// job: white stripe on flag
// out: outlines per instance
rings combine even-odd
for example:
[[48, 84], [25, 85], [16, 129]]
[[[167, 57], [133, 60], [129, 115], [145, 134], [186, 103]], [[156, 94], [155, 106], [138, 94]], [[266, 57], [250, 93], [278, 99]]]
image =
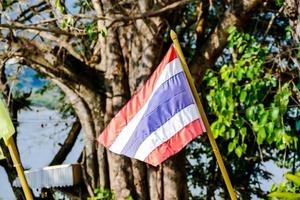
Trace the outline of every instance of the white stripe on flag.
[[191, 104], [177, 113], [162, 126], [159, 128], [148, 137], [145, 140], [140, 146], [137, 151], [134, 157], [135, 158], [144, 161], [148, 155], [160, 145], [167, 141], [168, 140], [188, 124], [197, 119], [200, 119], [200, 117], [197, 106], [195, 104]]
[[157, 81], [155, 86], [150, 96], [147, 101], [144, 105], [125, 127], [123, 129], [112, 144], [109, 149], [113, 152], [120, 154], [122, 150], [123, 149], [133, 133], [143, 116], [147, 109], [150, 101], [151, 101], [152, 97], [162, 84], [173, 76], [183, 71], [179, 58], [176, 58], [170, 62], [166, 65]]

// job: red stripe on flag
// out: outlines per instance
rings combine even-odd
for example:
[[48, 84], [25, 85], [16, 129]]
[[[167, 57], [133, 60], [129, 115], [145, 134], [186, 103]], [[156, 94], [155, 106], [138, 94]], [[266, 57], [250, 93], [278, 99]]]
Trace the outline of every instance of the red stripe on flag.
[[105, 147], [110, 147], [113, 142], [122, 130], [127, 124], [137, 113], [143, 106], [146, 102], [150, 96], [160, 75], [167, 64], [173, 60], [177, 57], [176, 52], [172, 44], [172, 46], [169, 50], [165, 56], [162, 61], [145, 84], [131, 99], [115, 116], [101, 134], [98, 138], [98, 142], [102, 143]]
[[159, 146], [153, 151], [152, 151], [144, 161], [154, 166], [158, 165], [165, 160], [178, 152], [191, 141], [195, 138], [203, 133], [203, 129], [202, 129], [200, 119], [197, 119], [186, 126], [177, 133], [167, 141]]

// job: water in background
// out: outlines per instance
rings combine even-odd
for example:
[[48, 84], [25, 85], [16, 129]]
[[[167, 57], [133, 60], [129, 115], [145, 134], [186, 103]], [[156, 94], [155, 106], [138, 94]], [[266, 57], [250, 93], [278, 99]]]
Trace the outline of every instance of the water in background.
[[[66, 119], [62, 119], [57, 111], [47, 109], [38, 107], [33, 107], [32, 110], [23, 110], [19, 113], [19, 117], [18, 121], [20, 122], [18, 129], [17, 144], [19, 148], [21, 159], [24, 169], [38, 169], [46, 166], [51, 160], [60, 148], [59, 144], [63, 143], [72, 124], [74, 119], [70, 118]], [[263, 191], [269, 191], [273, 183], [277, 183], [282, 182], [284, 170], [277, 167], [274, 163], [269, 161], [264, 164], [267, 170], [274, 175], [272, 181], [261, 180], [261, 186]], [[0, 200], [14, 200], [15, 198], [7, 177], [6, 173], [2, 167], [0, 167]], [[82, 133], [81, 133], [78, 138], [74, 147], [67, 158], [64, 163], [69, 164], [76, 162], [83, 148]], [[199, 189], [195, 188], [190, 188], [191, 192], [196, 195], [199, 193]]]
[[[74, 119], [70, 118], [66, 119], [62, 119], [57, 111], [47, 109], [38, 107], [33, 107], [32, 110], [22, 110], [19, 114], [19, 126], [17, 129], [18, 132], [17, 143], [19, 150], [21, 159], [24, 169], [38, 169], [47, 166], [48, 164], [60, 148], [60, 143], [62, 145], [73, 123]], [[0, 199], [7, 200], [14, 200], [15, 198], [7, 177], [5, 170], [0, 166]], [[76, 162], [83, 148], [82, 134], [81, 132], [72, 150], [64, 162], [66, 164], [70, 164]]]

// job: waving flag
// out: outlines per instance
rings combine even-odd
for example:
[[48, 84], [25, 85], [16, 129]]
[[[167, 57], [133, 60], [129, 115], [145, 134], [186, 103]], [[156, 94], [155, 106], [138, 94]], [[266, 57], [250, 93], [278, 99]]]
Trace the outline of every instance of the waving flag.
[[14, 134], [15, 130], [11, 120], [9, 114], [4, 105], [4, 104], [0, 98], [0, 140], [2, 137], [7, 145], [7, 143], [8, 139]]
[[205, 129], [196, 104], [181, 64], [174, 47], [172, 45], [160, 64], [146, 83], [116, 115], [99, 137], [97, 140], [114, 153], [120, 154], [143, 161], [155, 166], [162, 162], [179, 151], [192, 140], [203, 133]]

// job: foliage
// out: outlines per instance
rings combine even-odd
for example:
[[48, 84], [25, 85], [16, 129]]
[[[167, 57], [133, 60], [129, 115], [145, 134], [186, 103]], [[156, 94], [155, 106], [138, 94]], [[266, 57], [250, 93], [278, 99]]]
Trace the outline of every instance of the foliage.
[[247, 149], [247, 145], [251, 140], [253, 134], [257, 145], [269, 144], [268, 145], [275, 144], [278, 149], [282, 150], [288, 147], [293, 149], [297, 143], [297, 137], [292, 135], [289, 127], [285, 126], [284, 121], [284, 116], [287, 110], [291, 93], [291, 84], [288, 82], [282, 83], [276, 74], [264, 65], [268, 50], [247, 33], [239, 33], [234, 26], [228, 29], [228, 47], [233, 54], [232, 62], [223, 64], [219, 71], [208, 70], [204, 78], [204, 80], [207, 85], [208, 94], [206, 97], [209, 107], [215, 116], [216, 120], [211, 124], [212, 131], [215, 138], [221, 137], [225, 140], [229, 142], [227, 149], [229, 153], [233, 152], [239, 157], [246, 153]]
[[[98, 35], [96, 24], [97, 23], [91, 23], [87, 25], [85, 29], [86, 32], [89, 39], [92, 40], [96, 39]], [[102, 28], [100, 31], [100, 33], [102, 37], [106, 37], [108, 33], [106, 28]]]
[[[113, 191], [108, 189], [104, 189], [99, 187], [95, 189], [94, 194], [95, 194], [94, 197], [88, 198], [88, 200], [116, 200], [116, 198]], [[134, 200], [130, 194], [129, 196], [124, 199], [126, 200]]]
[[275, 4], [278, 6], [283, 6], [284, 4], [284, 0], [275, 0]]
[[[262, 180], [268, 180], [272, 175], [268, 170], [264, 170], [262, 161], [274, 161], [278, 164], [291, 167], [300, 154], [295, 149], [297, 142], [296, 130], [293, 129], [295, 120], [290, 119], [293, 92], [299, 93], [298, 89], [294, 87], [293, 81], [300, 81], [298, 72], [292, 74], [293, 77], [282, 77], [283, 68], [291, 68], [297, 64], [300, 57], [299, 45], [292, 45], [294, 27], [288, 25], [289, 21], [280, 9], [284, 4], [285, 0], [266, 1], [262, 6], [258, 6], [245, 16], [241, 23], [237, 23], [246, 33], [239, 32], [232, 26], [228, 31], [228, 44], [221, 55], [217, 53], [210, 58], [208, 63], [216, 63], [209, 65], [213, 70], [208, 71], [203, 86], [203, 95], [207, 98], [208, 118], [212, 122], [214, 134], [217, 140], [230, 176], [236, 190], [243, 199], [252, 199], [253, 195], [264, 198], [265, 194], [260, 184]], [[6, 45], [6, 40], [17, 42], [19, 38], [26, 38], [33, 41], [41, 42], [52, 49], [47, 56], [53, 56], [63, 63], [69, 65], [74, 69], [81, 69], [81, 62], [70, 55], [74, 54], [81, 58], [87, 69], [98, 70], [98, 65], [105, 56], [110, 60], [115, 58], [109, 55], [99, 55], [98, 38], [114, 31], [118, 32], [118, 39], [125, 38], [125, 43], [121, 40], [120, 46], [114, 49], [120, 56], [126, 72], [125, 77], [129, 82], [138, 77], [131, 75], [131, 59], [139, 55], [126, 45], [140, 46], [132, 42], [138, 34], [127, 37], [121, 36], [132, 30], [126, 26], [134, 25], [137, 32], [143, 33], [140, 24], [144, 20], [156, 35], [164, 34], [164, 40], [158, 41], [160, 44], [156, 46], [164, 50], [169, 47], [170, 42], [168, 28], [175, 29], [178, 34], [178, 38], [182, 45], [186, 58], [190, 66], [195, 66], [195, 57], [203, 50], [207, 50], [207, 44], [214, 43], [218, 53], [224, 47], [223, 40], [227, 35], [223, 34], [217, 35], [221, 42], [212, 38], [215, 31], [223, 33], [223, 22], [229, 23], [233, 13], [237, 19], [245, 13], [248, 5], [247, 1], [192, 1], [178, 9], [166, 12], [162, 15], [168, 27], [163, 26], [158, 29], [151, 23], [152, 19], [160, 18], [160, 16], [150, 19], [146, 16], [138, 20], [134, 20], [134, 16], [140, 16], [138, 3], [133, 1], [114, 1], [115, 5], [110, 8], [103, 5], [104, 10], [103, 17], [108, 19], [103, 21], [107, 27], [102, 30], [98, 27], [95, 8], [90, 0], [65, 1], [55, 0], [55, 7], [47, 3], [34, 5], [37, 2], [6, 0], [2, 2], [4, 18], [13, 18], [2, 23], [10, 24], [15, 22], [31, 27], [49, 28], [49, 31], [39, 31], [27, 30], [3, 29], [5, 39], [0, 43]], [[193, 199], [213, 198], [219, 196], [224, 199], [228, 199], [217, 164], [207, 138], [205, 134], [188, 147], [188, 157], [191, 164], [187, 166], [191, 189], [194, 185], [196, 189]], [[63, 93], [51, 84], [44, 83], [44, 87], [38, 91], [33, 89], [28, 104], [45, 105], [54, 108], [59, 107], [63, 113], [74, 113], [71, 104], [67, 102]], [[113, 192], [99, 189], [93, 199], [113, 199]], [[157, 7], [149, 6], [149, 11], [154, 12], [162, 8], [157, 3]], [[57, 77], [70, 78], [62, 75], [63, 73], [57, 65]], [[151, 60], [152, 54], [148, 59], [148, 54], [140, 60]], [[26, 59], [20, 61], [21, 66], [26, 64]], [[295, 108], [297, 114], [295, 118], [299, 118], [299, 109]], [[113, 21], [112, 15], [117, 15], [117, 21]], [[145, 51], [146, 43], [139, 51]], [[94, 81], [87, 75], [87, 81]], [[78, 76], [85, 75], [79, 70]], [[141, 43], [147, 40], [136, 40]], [[20, 86], [24, 83], [17, 83], [16, 86]], [[101, 70], [100, 74], [107, 73]], [[49, 37], [44, 37], [44, 32]], [[65, 39], [66, 43], [60, 43]], [[143, 71], [143, 67], [137, 70]], [[16, 55], [20, 55], [19, 50]]]
[[74, 18], [70, 16], [67, 16], [67, 18], [63, 20], [62, 21], [60, 25], [62, 29], [67, 30], [71, 30], [74, 26], [74, 22], [75, 24]]
[[10, 8], [10, 6], [12, 6], [14, 2], [13, 0], [3, 0], [2, 3], [2, 9], [4, 10], [8, 8]]
[[96, 27], [95, 23], [93, 23], [86, 26], [86, 32], [88, 36], [88, 37], [90, 40], [94, 40], [97, 36], [97, 32], [95, 31], [97, 31], [97, 27]]
[[[284, 55], [276, 45], [289, 44], [290, 38], [280, 37], [267, 43], [266, 38], [259, 35], [238, 32], [234, 26], [228, 29], [228, 42], [223, 53], [212, 68], [206, 72], [202, 86], [202, 93], [206, 98], [205, 104], [207, 114], [210, 121], [212, 130], [224, 159], [228, 172], [236, 191], [241, 199], [251, 199], [255, 196], [265, 199], [266, 195], [261, 186], [261, 180], [270, 180], [272, 175], [268, 169], [264, 167], [265, 162], [270, 161], [271, 165], [276, 164], [281, 167], [292, 168], [298, 158], [297, 150], [298, 136], [294, 128], [299, 111], [298, 106], [293, 104], [299, 91], [294, 85], [299, 80], [284, 76], [288, 73], [281, 67], [284, 62], [276, 63], [270, 58], [279, 57], [283, 60]], [[197, 188], [197, 193], [191, 195], [193, 199], [201, 199], [216, 196], [215, 191], [221, 191], [217, 195], [227, 199], [226, 193], [223, 189], [222, 177], [207, 138], [204, 134], [200, 139], [193, 142], [188, 148], [189, 154], [188, 158], [189, 164], [187, 168], [190, 187]], [[282, 30], [289, 32], [288, 26], [283, 26]], [[293, 52], [294, 57], [297, 52]]]
[[99, 187], [94, 190], [94, 195], [95, 193], [94, 197], [88, 198], [88, 200], [114, 200], [116, 199], [113, 192], [111, 190], [105, 189]]
[[49, 109], [57, 109], [61, 114], [64, 118], [69, 116], [72, 115], [74, 116], [75, 114], [74, 110], [70, 102], [67, 100], [65, 95], [57, 86], [50, 82], [46, 82], [40, 89], [34, 90], [30, 96], [29, 100], [30, 100], [32, 105], [38, 106], [45, 107]]
[[288, 181], [283, 182], [278, 185], [273, 185], [271, 191], [271, 193], [267, 196], [271, 199], [299, 199], [300, 197], [300, 172], [298, 172], [294, 174], [287, 173], [285, 176], [287, 180]]

